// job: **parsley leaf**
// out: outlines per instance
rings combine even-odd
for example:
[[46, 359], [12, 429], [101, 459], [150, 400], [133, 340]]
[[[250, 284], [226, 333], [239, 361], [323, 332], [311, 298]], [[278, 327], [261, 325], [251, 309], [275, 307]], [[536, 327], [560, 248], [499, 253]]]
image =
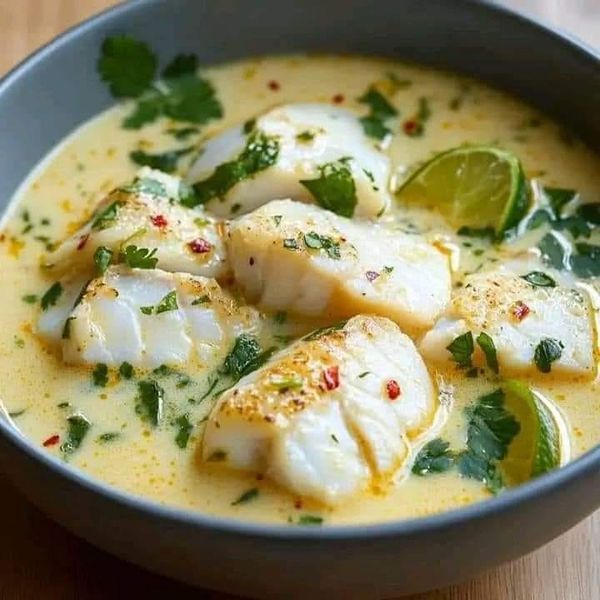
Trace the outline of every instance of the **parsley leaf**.
[[160, 314], [166, 312], [178, 309], [177, 297], [175, 289], [164, 296], [160, 301], [156, 307], [156, 314]]
[[182, 204], [191, 207], [206, 203], [214, 198], [224, 198], [225, 194], [238, 183], [275, 164], [280, 150], [279, 142], [275, 138], [269, 137], [259, 131], [250, 135], [244, 149], [236, 159], [219, 165], [207, 179], [196, 183], [193, 187], [195, 194], [190, 198], [181, 200]]
[[188, 154], [194, 149], [193, 145], [185, 148], [168, 151], [163, 153], [153, 154], [147, 153], [142, 150], [136, 150], [130, 153], [131, 160], [138, 165], [145, 166], [162, 171], [167, 173], [171, 173], [176, 170], [179, 158]]
[[81, 414], [76, 414], [68, 417], [67, 419], [68, 427], [67, 438], [60, 448], [62, 452], [66, 455], [73, 453], [80, 447], [92, 424]]
[[370, 107], [370, 114], [360, 119], [364, 131], [367, 136], [381, 140], [392, 131], [383, 123], [388, 119], [395, 116], [399, 113], [378, 90], [371, 86], [357, 101]]
[[308, 189], [320, 206], [341, 216], [352, 217], [357, 203], [356, 186], [346, 159], [342, 159], [336, 162], [327, 163], [319, 167], [320, 174], [318, 178], [310, 180], [300, 180], [301, 184]]
[[94, 261], [96, 265], [98, 271], [101, 275], [106, 271], [112, 259], [113, 251], [108, 248], [104, 246], [99, 246], [96, 250], [94, 254]]
[[450, 469], [454, 464], [454, 454], [449, 449], [449, 442], [445, 441], [440, 438], [436, 438], [427, 443], [421, 450], [416, 458], [412, 468], [412, 473], [421, 476], [434, 473], [441, 473]]
[[40, 302], [42, 310], [45, 311], [51, 306], [54, 306], [64, 291], [62, 286], [60, 282], [55, 282], [43, 295]]
[[493, 340], [491, 336], [482, 331], [476, 339], [477, 343], [483, 352], [486, 358], [486, 362], [488, 366], [494, 373], [498, 374], [499, 370], [496, 348]]
[[92, 373], [92, 379], [95, 386], [101, 387], [105, 387], [108, 382], [108, 368], [106, 364], [98, 363]]
[[556, 287], [556, 283], [555, 280], [545, 273], [540, 271], [533, 271], [521, 277], [523, 279], [532, 285], [536, 287]]
[[116, 97], [138, 97], [143, 93], [153, 80], [157, 69], [157, 61], [156, 57], [148, 45], [127, 35], [119, 35], [106, 38], [101, 46], [101, 55], [97, 65], [102, 80], [108, 83], [112, 94]]
[[190, 421], [188, 415], [182, 415], [176, 419], [175, 423], [176, 427], [177, 425], [178, 431], [175, 438], [175, 442], [178, 447], [182, 449], [186, 449], [192, 430], [193, 432], [193, 426]]
[[331, 259], [337, 260], [341, 258], [340, 249], [340, 244], [336, 242], [330, 237], [321, 235], [313, 231], [304, 234], [304, 242], [306, 247], [311, 249], [324, 250]]
[[534, 353], [534, 361], [539, 371], [543, 373], [549, 373], [551, 370], [551, 363], [559, 359], [562, 354], [563, 344], [558, 340], [551, 338], [543, 338], [536, 347]]
[[139, 248], [134, 245], [129, 245], [121, 252], [120, 259], [132, 268], [149, 269], [154, 269], [158, 262], [158, 258], [154, 256], [158, 250], [155, 248], [151, 250], [146, 248]]
[[152, 425], [157, 426], [162, 417], [164, 397], [164, 390], [156, 381], [150, 380], [138, 381], [138, 395], [136, 407], [136, 411], [142, 418], [150, 421]]
[[251, 488], [240, 495], [236, 500], [231, 503], [232, 506], [236, 506], [238, 505], [245, 504], [255, 499], [259, 496], [259, 492], [258, 488]]
[[467, 368], [472, 366], [472, 355], [474, 351], [474, 346], [472, 333], [469, 331], [454, 339], [446, 348], [451, 354], [453, 360], [457, 363], [460, 368]]
[[479, 398], [475, 404], [465, 410], [469, 419], [467, 437], [467, 449], [458, 456], [458, 471], [464, 476], [483, 481], [491, 492], [496, 493], [503, 487], [502, 477], [498, 467], [498, 462], [506, 456], [509, 445], [520, 430], [520, 425], [513, 415], [504, 408], [504, 393], [502, 389], [498, 389]]

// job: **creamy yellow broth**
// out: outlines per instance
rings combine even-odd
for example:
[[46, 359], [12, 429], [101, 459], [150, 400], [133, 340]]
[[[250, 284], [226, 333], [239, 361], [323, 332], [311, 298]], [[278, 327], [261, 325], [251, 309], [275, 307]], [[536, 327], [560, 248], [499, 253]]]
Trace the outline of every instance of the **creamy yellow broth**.
[[[132, 107], [119, 104], [73, 132], [43, 163], [20, 189], [3, 224], [0, 248], [0, 397], [17, 426], [39, 450], [60, 456], [59, 444], [43, 448], [42, 443], [53, 435], [65, 436], [67, 415], [80, 410], [93, 425], [80, 449], [67, 458], [70, 464], [116, 487], [164, 503], [203, 512], [261, 521], [296, 521], [302, 513], [319, 514], [329, 523], [371, 522], [432, 514], [490, 497], [482, 482], [461, 478], [456, 471], [429, 477], [409, 476], [386, 495], [364, 494], [332, 510], [294, 497], [259, 478], [200, 465], [197, 450], [211, 402], [197, 402], [207, 388], [206, 376], [213, 368], [189, 373], [193, 383], [177, 388], [178, 376], [160, 378], [172, 405], [189, 411], [195, 427], [185, 450], [175, 444], [176, 429], [169, 422], [175, 417], [167, 412], [163, 425], [154, 430], [140, 420], [134, 411], [135, 381], [119, 381], [113, 373], [105, 389], [92, 385], [91, 370], [65, 366], [52, 349], [44, 346], [34, 333], [40, 306], [22, 301], [27, 294], [41, 295], [51, 283], [38, 266], [46, 243], [64, 238], [88, 215], [105, 193], [132, 178], [137, 168], [127, 155], [137, 147], [153, 153], [189, 143], [176, 141], [165, 131], [175, 124], [162, 120], [137, 131], [123, 129], [119, 124]], [[203, 74], [213, 82], [224, 108], [224, 118], [203, 128], [202, 138], [250, 118], [279, 103], [304, 101], [332, 102], [364, 114], [366, 108], [355, 100], [375, 81], [389, 88], [390, 98], [401, 114], [400, 123], [418, 110], [419, 97], [427, 97], [432, 112], [424, 135], [415, 139], [398, 132], [386, 148], [392, 160], [396, 179], [400, 181], [415, 165], [439, 151], [465, 143], [495, 144], [519, 155], [528, 176], [549, 185], [575, 188], [589, 201], [600, 201], [600, 160], [582, 144], [565, 136], [561, 128], [524, 104], [480, 84], [450, 75], [384, 60], [325, 56], [311, 57], [297, 56], [246, 61], [206, 69]], [[596, 445], [600, 438], [600, 397], [598, 381], [554, 383], [551, 375], [535, 385], [557, 404], [569, 434], [572, 458]], [[482, 377], [467, 380], [456, 377], [456, 394], [451, 413], [440, 434], [458, 450], [465, 444], [466, 424], [462, 409], [481, 393], [495, 388]], [[454, 239], [458, 282], [463, 272], [477, 269], [496, 254], [479, 241]], [[452, 233], [440, 219], [429, 213], [396, 209], [389, 220], [428, 233], [436, 231]], [[246, 504], [232, 507], [232, 502], [249, 488], [258, 487], [261, 496]], [[295, 323], [280, 325], [267, 315], [271, 327], [266, 336], [288, 335]], [[112, 442], [101, 442], [98, 437], [110, 431], [122, 434]], [[394, 87], [387, 74], [411, 83]]]

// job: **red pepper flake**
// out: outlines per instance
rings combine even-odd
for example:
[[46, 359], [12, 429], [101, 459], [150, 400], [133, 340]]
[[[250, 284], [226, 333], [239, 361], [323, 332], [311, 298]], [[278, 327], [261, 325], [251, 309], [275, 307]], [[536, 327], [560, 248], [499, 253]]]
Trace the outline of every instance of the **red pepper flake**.
[[50, 437], [43, 442], [43, 447], [48, 447], [56, 445], [59, 441], [61, 437], [57, 434], [55, 434]]
[[405, 134], [412, 136], [420, 134], [422, 130], [422, 124], [418, 120], [412, 119], [407, 119], [403, 124], [403, 129]]
[[90, 234], [85, 234], [80, 238], [76, 248], [78, 251], [83, 249], [88, 240], [90, 236]]
[[157, 214], [159, 215], [154, 215], [150, 217], [152, 224], [156, 227], [160, 229], [165, 228], [168, 224], [167, 220], [166, 219], [162, 214]]
[[530, 309], [527, 305], [520, 301], [518, 301], [513, 305], [512, 309], [512, 313], [515, 318], [519, 321], [521, 321], [530, 313]]
[[397, 381], [391, 378], [386, 384], [386, 389], [389, 400], [394, 400], [399, 397], [401, 393], [401, 389]]
[[278, 91], [279, 90], [281, 86], [280, 86], [279, 82], [275, 81], [276, 80], [272, 80], [268, 82], [268, 86], [270, 90], [274, 91]]
[[294, 503], [294, 507], [299, 510], [302, 509], [303, 505], [303, 503], [302, 499], [296, 499]]
[[198, 238], [191, 241], [188, 245], [192, 251], [192, 252], [201, 254], [210, 252], [213, 246], [209, 242], [202, 238]]
[[326, 389], [330, 391], [336, 389], [340, 385], [339, 376], [339, 368], [337, 365], [329, 367], [323, 371], [323, 377]]
[[336, 104], [340, 104], [344, 102], [345, 98], [343, 94], [339, 93], [335, 95], [334, 95], [332, 99], [333, 103]]
[[373, 271], [367, 271], [365, 274], [366, 277], [369, 282], [371, 282], [378, 278], [381, 275], [377, 272]]

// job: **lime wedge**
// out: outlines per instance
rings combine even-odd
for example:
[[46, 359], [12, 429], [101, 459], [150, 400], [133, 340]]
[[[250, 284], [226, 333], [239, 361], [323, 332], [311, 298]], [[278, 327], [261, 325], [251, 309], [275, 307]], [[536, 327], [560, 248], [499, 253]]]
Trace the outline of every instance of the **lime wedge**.
[[491, 147], [474, 146], [456, 148], [440, 153], [417, 170], [398, 190], [397, 197], [401, 203], [416, 204], [439, 211], [454, 228], [467, 227], [477, 229], [491, 228], [499, 239], [515, 227], [526, 213], [530, 202], [528, 185], [520, 161], [513, 154]]
[[555, 469], [561, 465], [563, 452], [562, 445], [563, 436], [558, 421], [559, 416], [549, 406], [545, 399], [522, 382], [516, 381], [507, 381], [504, 387], [505, 395], [505, 406], [516, 418], [520, 425], [520, 431], [510, 445], [507, 455], [502, 461], [500, 465], [505, 480], [508, 485], [517, 485]]

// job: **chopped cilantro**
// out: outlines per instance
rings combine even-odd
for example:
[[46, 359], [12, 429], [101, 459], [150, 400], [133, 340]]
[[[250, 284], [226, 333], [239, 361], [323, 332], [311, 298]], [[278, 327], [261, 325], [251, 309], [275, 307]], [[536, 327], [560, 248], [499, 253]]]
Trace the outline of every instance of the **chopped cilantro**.
[[312, 231], [304, 234], [304, 242], [306, 247], [310, 249], [324, 250], [329, 257], [336, 260], [341, 258], [339, 242], [335, 242], [331, 237], [318, 234], [317, 232]]
[[296, 139], [299, 141], [304, 142], [308, 142], [313, 140], [315, 136], [315, 133], [309, 130], [306, 130], [296, 135]]
[[254, 336], [247, 334], [242, 334], [236, 338], [234, 346], [225, 359], [221, 369], [221, 373], [232, 377], [237, 380], [260, 367], [270, 356], [273, 350], [262, 351], [259, 342]]
[[198, 60], [196, 56], [192, 54], [179, 54], [166, 66], [162, 73], [163, 78], [170, 78], [179, 77], [183, 75], [192, 75], [198, 70]]
[[166, 134], [167, 133], [173, 136], [176, 140], [181, 141], [187, 140], [191, 136], [197, 133], [199, 133], [199, 129], [196, 127], [184, 127], [182, 128], [170, 128], [166, 130]]
[[22, 301], [29, 304], [33, 304], [37, 303], [38, 299], [38, 296], [34, 294], [28, 294], [23, 296], [22, 297]]
[[556, 283], [554, 279], [553, 279], [545, 273], [540, 271], [533, 271], [521, 277], [526, 281], [532, 285], [536, 287], [556, 287]]
[[108, 369], [107, 365], [103, 363], [98, 363], [92, 373], [92, 379], [95, 386], [101, 387], [105, 387], [108, 382]]
[[577, 216], [583, 219], [588, 223], [595, 226], [600, 226], [600, 203], [590, 203], [579, 206], [576, 212]]
[[325, 164], [319, 168], [320, 174], [318, 178], [310, 180], [300, 180], [301, 184], [308, 189], [320, 206], [342, 216], [352, 217], [357, 203], [356, 188], [351, 169], [347, 166], [348, 160], [342, 159], [338, 161]]
[[105, 39], [101, 48], [101, 55], [97, 65], [102, 80], [108, 83], [112, 94], [116, 97], [139, 97], [151, 83], [155, 75], [157, 67], [157, 61], [156, 57], [148, 45], [127, 35], [117, 35]]
[[203, 295], [193, 300], [191, 304], [193, 306], [209, 303], [211, 302], [210, 296], [208, 295]]
[[188, 415], [182, 415], [176, 419], [175, 424], [177, 428], [177, 433], [175, 437], [175, 442], [178, 447], [182, 449], [186, 449], [192, 430], [193, 432], [193, 426], [189, 419]]
[[235, 506], [248, 503], [249, 502], [256, 499], [259, 495], [259, 491], [258, 488], [251, 488], [240, 495], [236, 500], [231, 503], [232, 506]]
[[543, 338], [536, 347], [534, 353], [534, 361], [539, 371], [543, 373], [549, 373], [551, 370], [551, 364], [560, 358], [562, 354], [563, 344], [558, 340], [551, 338]]
[[134, 371], [133, 367], [130, 363], [125, 361], [120, 365], [119, 369], [119, 373], [122, 378], [128, 380], [132, 378], [134, 373]]
[[106, 443], [114, 441], [122, 436], [119, 432], [107, 432], [100, 435], [96, 438], [97, 441], [101, 443]]
[[324, 520], [322, 517], [314, 515], [306, 514], [300, 516], [298, 520], [298, 525], [321, 525]]
[[153, 154], [147, 153], [142, 150], [136, 150], [130, 153], [131, 160], [138, 165], [145, 166], [160, 170], [167, 173], [171, 173], [176, 170], [179, 158], [188, 154], [194, 149], [193, 145], [185, 148], [163, 152], [164, 153]]
[[119, 201], [114, 201], [98, 211], [93, 217], [91, 225], [92, 230], [103, 230], [112, 226], [116, 220], [119, 208], [121, 204]]
[[164, 391], [162, 387], [155, 381], [151, 380], [138, 381], [138, 394], [136, 408], [136, 412], [144, 419], [149, 420], [152, 425], [157, 426], [161, 419], [163, 411]]
[[248, 120], [243, 124], [243, 133], [245, 134], [249, 134], [253, 132], [256, 126], [256, 118], [252, 118]]
[[120, 259], [132, 268], [149, 269], [154, 269], [158, 262], [158, 258], [154, 256], [158, 250], [155, 248], [151, 250], [146, 248], [139, 248], [134, 245], [129, 245], [121, 252]]
[[474, 351], [474, 346], [472, 333], [469, 331], [454, 339], [446, 348], [451, 354], [454, 361], [462, 368], [467, 368], [472, 366], [472, 355]]
[[600, 246], [586, 243], [578, 243], [574, 245], [577, 252], [571, 256], [571, 266], [572, 270], [578, 277], [587, 278], [600, 276]]
[[357, 99], [359, 102], [369, 106], [370, 111], [368, 115], [360, 119], [364, 131], [367, 136], [380, 140], [390, 133], [390, 129], [386, 126], [385, 121], [397, 115], [397, 111], [389, 102], [378, 90], [371, 86], [364, 95]]
[[164, 296], [156, 306], [156, 314], [160, 314], [166, 312], [178, 309], [177, 297], [175, 289]]
[[493, 340], [491, 336], [482, 331], [476, 339], [477, 343], [485, 355], [487, 365], [496, 375], [499, 371], [499, 368], [496, 348]]
[[96, 250], [94, 254], [94, 261], [96, 265], [98, 271], [101, 275], [106, 271], [109, 266], [113, 256], [113, 251], [108, 248], [104, 246], [99, 246]]
[[207, 179], [194, 184], [194, 196], [181, 202], [187, 206], [194, 207], [200, 204], [204, 204], [214, 198], [223, 199], [227, 192], [239, 182], [249, 178], [275, 164], [279, 153], [279, 143], [276, 138], [267, 136], [261, 132], [256, 132], [251, 134], [244, 149], [236, 159], [219, 165]]
[[452, 451], [449, 450], [449, 442], [445, 441], [440, 438], [436, 438], [427, 443], [421, 450], [416, 458], [412, 468], [412, 473], [421, 476], [434, 473], [441, 473], [447, 471], [454, 465], [455, 457]]
[[54, 306], [64, 291], [62, 286], [60, 282], [55, 282], [43, 295], [40, 302], [42, 310], [46, 311], [49, 307]]
[[538, 247], [542, 254], [543, 259], [551, 266], [559, 270], [561, 270], [567, 267], [568, 255], [567, 250], [565, 247], [565, 242], [558, 237], [554, 232], [549, 232], [542, 238], [538, 244]]
[[121, 189], [128, 192], [154, 196], [159, 197], [167, 197], [167, 192], [163, 183], [155, 179], [148, 177], [144, 177], [140, 178], [136, 178], [132, 184]]
[[71, 325], [72, 321], [76, 320], [76, 317], [70, 316], [66, 319], [66, 320], [64, 324], [61, 336], [61, 339], [70, 339], [71, 331]]
[[61, 451], [66, 455], [73, 453], [80, 447], [92, 424], [81, 414], [75, 414], [67, 417], [68, 428], [66, 441], [60, 447]]
[[510, 444], [520, 430], [520, 425], [513, 415], [504, 408], [504, 392], [500, 388], [490, 393], [479, 398], [475, 405], [467, 408], [466, 413], [468, 417], [467, 448], [458, 457], [457, 462], [460, 473], [464, 476], [483, 481], [491, 492], [496, 493], [504, 486], [498, 464], [506, 455]]

